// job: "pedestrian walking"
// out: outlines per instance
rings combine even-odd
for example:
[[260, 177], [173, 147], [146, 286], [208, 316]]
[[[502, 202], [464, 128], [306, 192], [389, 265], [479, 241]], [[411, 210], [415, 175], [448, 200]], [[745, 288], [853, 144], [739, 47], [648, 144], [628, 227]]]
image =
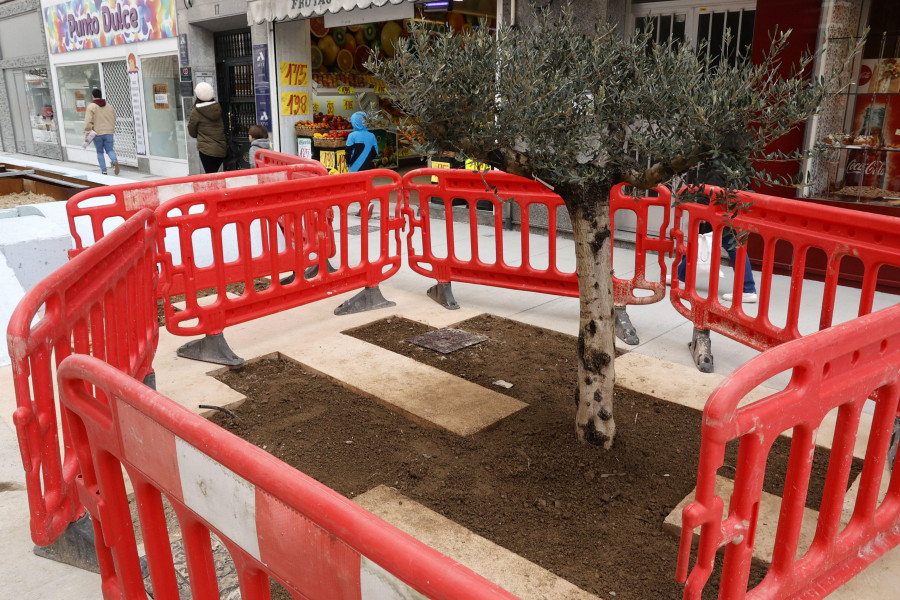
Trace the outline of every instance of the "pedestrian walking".
[[255, 152], [259, 149], [271, 149], [268, 130], [263, 125], [255, 124], [248, 129], [248, 136], [250, 141], [249, 156], [250, 168], [256, 168]]
[[214, 100], [214, 91], [210, 83], [202, 82], [195, 87], [195, 102], [189, 118], [188, 127], [188, 132], [190, 136], [197, 139], [197, 146], [199, 157], [205, 173], [213, 173], [219, 170], [227, 154], [227, 144], [221, 108], [220, 104]]
[[[108, 155], [116, 176], [121, 172], [114, 148], [114, 130], [116, 118], [116, 113], [110, 104], [104, 99], [99, 89], [92, 89], [93, 101], [88, 106], [85, 113], [85, 144], [93, 141], [97, 152], [99, 165], [103, 174], [107, 174], [106, 155]], [[95, 133], [92, 139], [91, 132]]]

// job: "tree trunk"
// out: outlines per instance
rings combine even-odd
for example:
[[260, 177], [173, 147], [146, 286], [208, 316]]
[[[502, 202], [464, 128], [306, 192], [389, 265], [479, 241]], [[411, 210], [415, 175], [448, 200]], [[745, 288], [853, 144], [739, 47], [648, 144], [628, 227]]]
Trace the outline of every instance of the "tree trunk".
[[615, 314], [612, 275], [612, 239], [610, 225], [609, 198], [610, 186], [598, 184], [587, 184], [580, 186], [565, 186], [559, 190], [566, 203], [571, 218], [574, 236], [580, 297], [580, 319], [578, 341], [578, 377], [576, 393], [576, 433], [580, 441], [610, 449], [614, 441], [615, 425], [613, 417], [615, 337]]

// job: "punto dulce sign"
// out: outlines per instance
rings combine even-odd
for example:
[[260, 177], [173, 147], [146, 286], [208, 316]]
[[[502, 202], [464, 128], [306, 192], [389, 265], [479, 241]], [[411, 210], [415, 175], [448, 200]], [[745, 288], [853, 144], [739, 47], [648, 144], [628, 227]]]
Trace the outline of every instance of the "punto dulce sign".
[[45, 29], [51, 54], [173, 37], [177, 35], [174, 0], [70, 0], [43, 9]]

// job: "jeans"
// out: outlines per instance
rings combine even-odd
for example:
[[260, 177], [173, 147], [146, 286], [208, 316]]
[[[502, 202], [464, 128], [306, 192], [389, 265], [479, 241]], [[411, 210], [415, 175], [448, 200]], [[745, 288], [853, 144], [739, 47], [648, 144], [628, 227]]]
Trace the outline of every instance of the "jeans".
[[99, 164], [102, 172], [106, 174], [107, 168], [105, 158], [104, 151], [108, 154], [111, 162], [116, 163], [118, 162], [114, 147], [114, 134], [104, 134], [102, 135], [97, 135], [93, 141], [97, 152]]
[[[722, 244], [728, 255], [732, 266], [734, 265], [736, 260], [737, 240], [734, 235], [733, 229], [729, 228], [723, 229]], [[750, 261], [748, 253], [745, 257], [746, 265], [745, 263], [743, 290], [744, 293], [756, 293], [756, 288]], [[683, 256], [677, 270], [678, 280], [684, 282], [685, 278], [686, 264], [686, 256]]]

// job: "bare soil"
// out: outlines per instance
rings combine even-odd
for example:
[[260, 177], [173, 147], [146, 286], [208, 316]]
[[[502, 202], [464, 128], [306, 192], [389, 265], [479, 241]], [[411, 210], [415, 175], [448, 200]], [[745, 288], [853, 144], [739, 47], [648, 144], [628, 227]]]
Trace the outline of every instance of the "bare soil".
[[[212, 418], [217, 423], [350, 498], [382, 484], [394, 487], [410, 498], [602, 598], [645, 600], [681, 598], [682, 588], [674, 579], [678, 541], [662, 531], [663, 518], [695, 487], [700, 438], [700, 412], [619, 388], [615, 398], [616, 443], [610, 451], [578, 443], [573, 430], [576, 338], [484, 314], [454, 327], [489, 337], [487, 341], [445, 356], [404, 341], [431, 329], [420, 323], [392, 317], [346, 333], [522, 400], [529, 405], [486, 431], [467, 437], [416, 425], [370, 398], [360, 396], [333, 381], [282, 357], [267, 358], [219, 373], [218, 378], [249, 398], [236, 410], [237, 420], [220, 413]], [[765, 490], [781, 495], [790, 442], [778, 441], [771, 454]], [[817, 450], [809, 498], [819, 498], [827, 465], [827, 452]], [[754, 564], [750, 578], [757, 583], [765, 573], [766, 564]], [[703, 597], [715, 598], [717, 569]], [[441, 390], [422, 389], [435, 402], [441, 402]], [[499, 379], [514, 384], [508, 391], [492, 384]], [[726, 465], [735, 465], [736, 447], [727, 454]]]

